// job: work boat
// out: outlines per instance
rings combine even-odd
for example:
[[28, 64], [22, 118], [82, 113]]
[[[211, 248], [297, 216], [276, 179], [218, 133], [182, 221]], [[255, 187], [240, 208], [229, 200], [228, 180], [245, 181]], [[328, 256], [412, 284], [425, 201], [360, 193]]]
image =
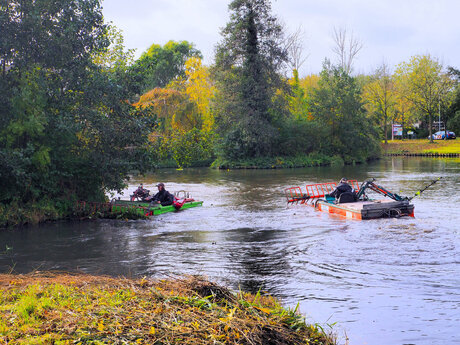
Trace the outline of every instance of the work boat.
[[[359, 220], [382, 218], [394, 218], [404, 216], [414, 217], [414, 205], [410, 204], [412, 198], [402, 197], [394, 193], [390, 192], [381, 186], [377, 185], [373, 180], [366, 181], [360, 185], [357, 180], [349, 180], [348, 182], [357, 193], [343, 193], [338, 200], [328, 195], [337, 187], [336, 182], [331, 182], [306, 185], [306, 193], [303, 193], [300, 187], [292, 187], [284, 189], [288, 204], [297, 203], [314, 206], [318, 210], [342, 216], [347, 218]], [[365, 192], [371, 190], [387, 198], [381, 199], [371, 199]]]
[[127, 200], [113, 199], [110, 204], [112, 212], [123, 212], [129, 209], [133, 210], [140, 215], [150, 216], [154, 216], [166, 213], [173, 212], [186, 209], [195, 207], [202, 206], [203, 201], [199, 201], [192, 198], [188, 192], [182, 190], [174, 193], [174, 201], [172, 205], [164, 206], [149, 201], [141, 200], [135, 200], [134, 201], [132, 197], [131, 200]]

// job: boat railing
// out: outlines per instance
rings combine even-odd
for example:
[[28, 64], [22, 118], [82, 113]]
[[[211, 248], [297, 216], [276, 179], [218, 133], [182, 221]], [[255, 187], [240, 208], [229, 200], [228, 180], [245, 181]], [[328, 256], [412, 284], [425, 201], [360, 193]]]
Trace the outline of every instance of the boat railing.
[[[337, 182], [328, 182], [326, 183], [322, 183], [312, 184], [306, 185], [306, 194], [303, 193], [300, 187], [292, 187], [284, 189], [288, 203], [296, 202], [301, 201], [302, 204], [309, 200], [313, 203], [315, 199], [324, 198], [328, 194], [332, 193], [337, 186]], [[348, 182], [355, 190], [359, 190], [359, 182], [356, 180], [349, 180]]]
[[306, 193], [308, 197], [314, 199], [318, 198], [325, 197], [326, 194], [330, 194], [336, 187], [336, 183], [334, 182], [331, 182], [327, 183], [322, 183], [316, 184], [306, 185]]
[[302, 192], [300, 187], [299, 186], [287, 188], [284, 191], [288, 203], [296, 202], [297, 201], [301, 201], [301, 203], [305, 203], [305, 199], [303, 199], [304, 195]]

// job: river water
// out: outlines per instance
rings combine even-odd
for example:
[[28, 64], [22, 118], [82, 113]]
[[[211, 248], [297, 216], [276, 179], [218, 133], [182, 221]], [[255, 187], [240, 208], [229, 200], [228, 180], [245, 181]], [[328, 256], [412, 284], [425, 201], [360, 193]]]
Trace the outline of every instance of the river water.
[[[34, 270], [59, 270], [133, 277], [166, 277], [184, 274], [200, 274], [232, 288], [256, 292], [260, 289], [280, 298], [286, 306], [295, 307], [297, 303], [308, 322], [317, 323], [328, 329], [332, 326], [342, 344], [349, 338], [349, 344], [460, 344], [460, 213], [457, 208], [460, 201], [460, 159], [385, 158], [370, 164], [356, 166], [274, 170], [222, 171], [209, 169], [161, 170], [151, 175], [132, 179], [125, 197], [141, 182], [153, 192], [158, 181], [164, 182], [169, 191], [186, 189], [197, 199], [204, 200], [203, 207], [162, 215], [146, 221], [111, 221], [61, 222], [13, 231], [0, 231], [0, 249], [12, 248], [0, 255], [0, 271], [24, 273]], [[345, 219], [317, 211], [311, 207], [302, 205], [287, 206], [283, 194], [285, 187], [321, 182], [337, 181], [343, 176], [361, 181], [375, 177], [378, 183], [399, 194], [411, 196], [426, 183], [440, 176], [442, 180], [415, 199], [415, 218], [387, 219], [360, 221]]]

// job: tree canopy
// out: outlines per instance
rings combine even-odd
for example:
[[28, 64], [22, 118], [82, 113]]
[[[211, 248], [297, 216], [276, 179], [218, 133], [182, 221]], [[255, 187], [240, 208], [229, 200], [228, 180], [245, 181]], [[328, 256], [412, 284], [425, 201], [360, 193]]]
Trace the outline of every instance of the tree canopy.
[[195, 48], [192, 43], [185, 41], [178, 42], [170, 41], [163, 46], [156, 44], [151, 45], [132, 66], [132, 71], [136, 76], [140, 94], [144, 93], [156, 87], [165, 87], [172, 81], [179, 78], [185, 78], [185, 64], [188, 59], [192, 57], [202, 58], [201, 52]]
[[51, 0], [9, 0], [2, 2], [0, 14], [2, 31], [0, 57], [3, 68], [0, 78], [0, 111], [1, 115], [0, 146], [0, 202], [25, 202], [44, 199], [64, 200], [100, 200], [105, 198], [105, 191], [123, 188], [126, 179], [145, 141], [146, 123], [135, 114], [135, 109], [126, 102], [129, 97], [129, 92], [121, 81], [106, 73], [93, 62], [92, 56], [106, 50], [111, 43], [107, 38], [107, 26], [103, 23], [100, 2], [96, 0], [64, 0], [59, 2]]

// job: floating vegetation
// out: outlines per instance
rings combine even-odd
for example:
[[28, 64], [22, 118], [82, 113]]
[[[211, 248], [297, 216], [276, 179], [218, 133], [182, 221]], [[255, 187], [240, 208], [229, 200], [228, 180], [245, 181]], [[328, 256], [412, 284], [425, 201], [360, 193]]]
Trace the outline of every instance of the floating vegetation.
[[274, 297], [240, 292], [236, 293], [196, 276], [192, 276], [174, 280], [120, 279], [96, 276], [43, 273], [38, 272], [30, 275], [0, 275], [0, 343], [17, 344], [203, 344], [263, 344], [267, 345], [296, 344], [335, 344], [335, 337], [325, 333], [318, 325], [307, 325], [303, 316], [299, 314], [297, 309], [284, 309]]

